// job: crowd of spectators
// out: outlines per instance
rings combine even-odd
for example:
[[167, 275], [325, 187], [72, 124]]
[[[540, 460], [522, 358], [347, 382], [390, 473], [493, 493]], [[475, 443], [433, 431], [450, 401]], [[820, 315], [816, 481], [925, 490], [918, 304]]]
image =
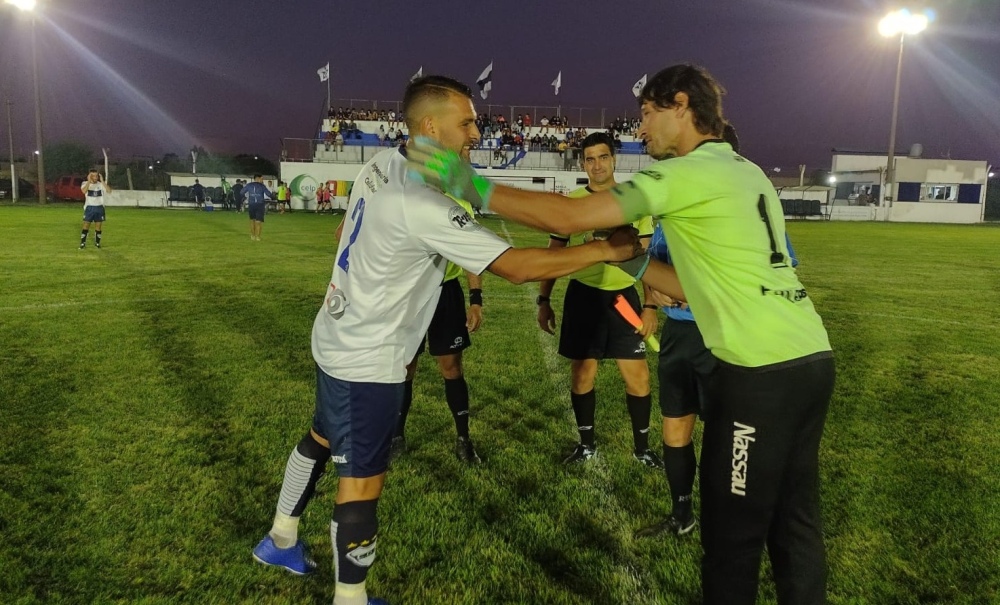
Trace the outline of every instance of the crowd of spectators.
[[337, 122], [348, 121], [352, 122], [357, 121], [372, 121], [387, 122], [389, 126], [395, 128], [399, 126], [404, 120], [402, 113], [398, 113], [394, 110], [384, 110], [368, 109], [346, 108], [340, 107], [335, 110], [332, 106], [328, 112], [328, 118], [336, 120]]
[[[502, 159], [506, 151], [535, 151], [556, 152], [563, 156], [578, 155], [579, 143], [588, 133], [585, 128], [571, 126], [567, 116], [557, 115], [544, 115], [535, 123], [530, 113], [518, 114], [512, 121], [502, 114], [480, 114], [475, 121], [482, 136], [479, 148], [494, 150], [495, 159]], [[333, 122], [332, 130], [326, 133], [323, 142], [326, 150], [336, 149], [343, 150], [345, 140], [362, 140], [362, 133], [355, 121], [374, 121], [383, 122], [376, 133], [380, 146], [399, 146], [407, 140], [402, 128], [403, 116], [394, 110], [385, 110], [331, 107], [328, 116]], [[616, 150], [622, 148], [621, 135], [634, 136], [640, 124], [639, 118], [623, 118], [619, 116], [608, 126], [607, 131], [614, 139]]]

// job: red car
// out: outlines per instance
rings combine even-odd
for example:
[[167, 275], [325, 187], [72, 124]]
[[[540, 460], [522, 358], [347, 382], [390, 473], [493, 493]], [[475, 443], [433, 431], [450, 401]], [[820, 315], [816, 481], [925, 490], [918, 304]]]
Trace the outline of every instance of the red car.
[[47, 195], [50, 199], [61, 200], [71, 200], [82, 201], [86, 198], [81, 190], [85, 177], [80, 176], [62, 176], [57, 181], [46, 184], [46, 191]]

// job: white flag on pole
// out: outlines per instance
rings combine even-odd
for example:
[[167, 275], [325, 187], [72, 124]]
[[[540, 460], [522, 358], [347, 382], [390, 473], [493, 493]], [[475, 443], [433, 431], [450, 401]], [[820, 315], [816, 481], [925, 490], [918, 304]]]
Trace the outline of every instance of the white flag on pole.
[[492, 88], [492, 78], [493, 62], [491, 62], [483, 71], [477, 79], [477, 83], [479, 87], [481, 96], [484, 100], [487, 99], [488, 95]]
[[411, 77], [410, 81], [412, 82], [422, 77], [423, 77], [422, 65], [420, 67], [416, 73]]
[[559, 90], [561, 86], [561, 71], [560, 70], [556, 78], [550, 85], [554, 87], [555, 95], [559, 95]]
[[330, 63], [328, 62], [325, 66], [317, 70], [317, 73], [321, 82], [325, 82], [329, 79], [330, 69]]
[[647, 82], [647, 75], [649, 74], [644, 74], [641, 79], [640, 79], [633, 85], [632, 89], [633, 95], [637, 98], [642, 94], [642, 90], [645, 86]]

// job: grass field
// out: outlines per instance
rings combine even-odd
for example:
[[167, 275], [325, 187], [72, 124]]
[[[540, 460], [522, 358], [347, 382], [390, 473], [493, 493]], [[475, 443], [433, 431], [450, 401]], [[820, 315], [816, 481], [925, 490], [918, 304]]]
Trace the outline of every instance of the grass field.
[[[314, 371], [308, 336], [333, 263], [336, 217], [300, 213], [268, 217], [262, 242], [249, 241], [246, 215], [110, 208], [103, 249], [78, 250], [80, 208], [4, 206], [0, 219], [0, 603], [326, 603], [332, 598], [333, 575], [328, 526], [336, 477], [328, 474], [304, 517], [302, 532], [321, 568], [312, 578], [297, 578], [251, 563], [250, 550], [270, 526], [287, 455], [308, 426], [313, 405]], [[828, 327], [838, 360], [838, 382], [822, 448], [823, 504], [832, 604], [1000, 603], [1000, 321], [1000, 228], [810, 222], [789, 224], [803, 280]], [[558, 462], [576, 440], [568, 398], [568, 366], [535, 323], [534, 286], [514, 287], [491, 275], [485, 282], [485, 323], [465, 357], [472, 398], [472, 434], [485, 464], [465, 469], [453, 457], [454, 430], [432, 359], [422, 358], [408, 432], [411, 451], [393, 467], [382, 502], [378, 560], [369, 577], [369, 591], [394, 603], [686, 604], [699, 602], [699, 538], [633, 540], [632, 532], [670, 510], [666, 480], [630, 460], [631, 435], [621, 383], [613, 366], [602, 366], [597, 388], [600, 461], [583, 468], [563, 468]], [[544, 245], [546, 236], [492, 218], [484, 224], [523, 245]], [[761, 603], [774, 602], [773, 585], [763, 581]]]

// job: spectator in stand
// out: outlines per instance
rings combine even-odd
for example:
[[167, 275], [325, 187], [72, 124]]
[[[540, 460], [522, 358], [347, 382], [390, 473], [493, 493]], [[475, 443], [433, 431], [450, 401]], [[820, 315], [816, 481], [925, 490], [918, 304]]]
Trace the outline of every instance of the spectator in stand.
[[391, 146], [394, 144], [396, 136], [395, 130], [391, 125], [386, 136], [386, 145]]
[[401, 127], [396, 132], [396, 136], [395, 141], [397, 146], [403, 145], [406, 139]]
[[385, 131], [384, 126], [380, 125], [379, 130], [376, 134], [378, 141], [378, 145], [381, 146], [384, 144], [386, 134]]
[[518, 114], [515, 123], [515, 132], [523, 132], [524, 125], [523, 120], [523, 116], [520, 114]]
[[541, 135], [537, 133], [531, 138], [530, 149], [534, 151], [542, 151], [542, 140]]
[[514, 135], [513, 145], [518, 149], [524, 149], [524, 139], [522, 134], [519, 132]]
[[523, 123], [524, 131], [526, 136], [530, 135], [530, 131], [532, 124], [531, 115], [526, 113], [523, 117]]
[[333, 142], [334, 148], [343, 153], [344, 147], [344, 141], [339, 132], [335, 131], [333, 133]]
[[619, 134], [616, 133], [614, 137], [614, 147], [616, 152], [622, 149], [623, 145]]

